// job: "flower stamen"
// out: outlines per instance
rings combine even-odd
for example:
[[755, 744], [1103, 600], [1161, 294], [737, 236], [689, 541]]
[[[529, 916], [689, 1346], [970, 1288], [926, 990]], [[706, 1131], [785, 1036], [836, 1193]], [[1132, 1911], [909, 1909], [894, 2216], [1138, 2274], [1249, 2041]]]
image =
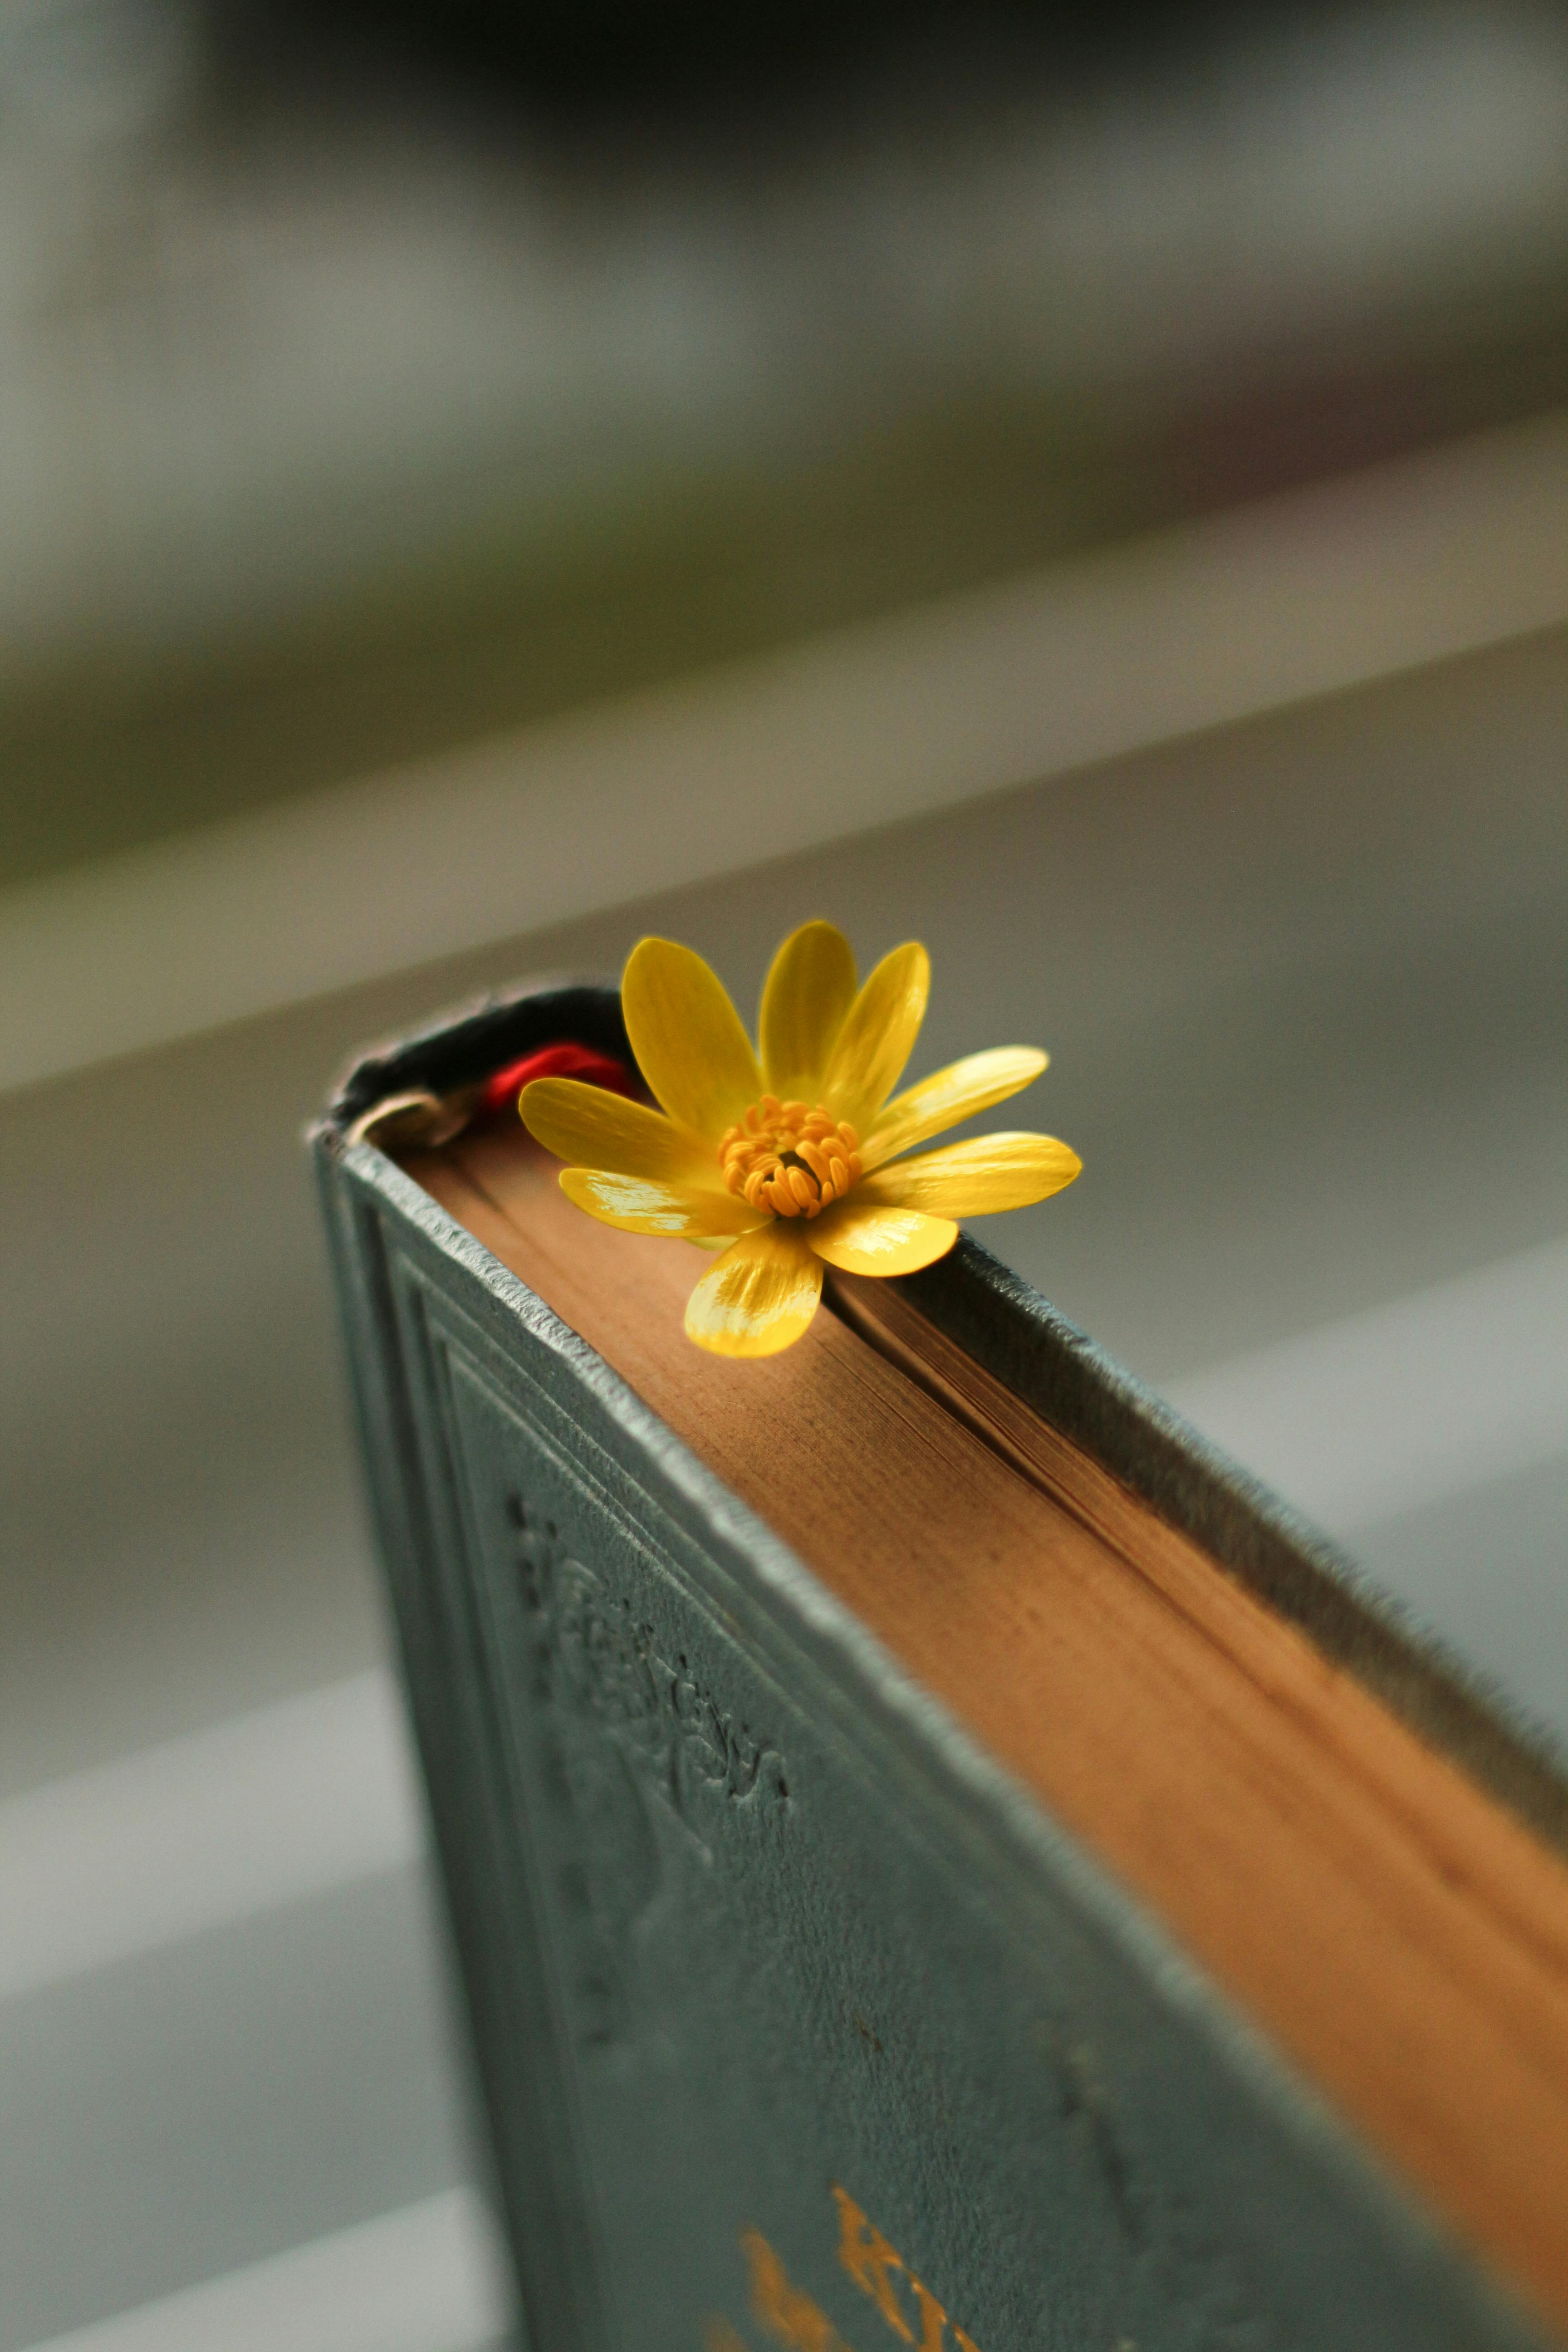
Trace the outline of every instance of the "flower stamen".
[[751, 1208], [785, 1218], [814, 1217], [847, 1192], [862, 1173], [857, 1130], [847, 1121], [835, 1121], [824, 1108], [767, 1094], [748, 1108], [742, 1118], [726, 1131], [717, 1150], [727, 1191], [743, 1197]]

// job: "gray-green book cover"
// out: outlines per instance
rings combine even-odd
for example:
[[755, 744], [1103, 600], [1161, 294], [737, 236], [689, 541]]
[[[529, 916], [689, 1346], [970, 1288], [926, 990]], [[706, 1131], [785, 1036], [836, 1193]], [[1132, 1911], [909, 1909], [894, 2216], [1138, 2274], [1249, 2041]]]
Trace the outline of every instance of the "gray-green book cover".
[[[456, 1934], [531, 2352], [1268, 2352], [1522, 2347], [1550, 2340], [1216, 1991], [1153, 1917], [934, 1701], [581, 1339], [374, 1145], [351, 1132], [372, 1105], [411, 1088], [447, 1095], [546, 1042], [567, 1038], [631, 1059], [614, 988], [552, 982], [494, 998], [357, 1064], [313, 1135], [370, 1486]], [[1310, 1537], [973, 1243], [904, 1287], [941, 1328], [1538, 1827], [1561, 1839], [1565, 1800], [1552, 1775], [1432, 1654], [1407, 1641]]]

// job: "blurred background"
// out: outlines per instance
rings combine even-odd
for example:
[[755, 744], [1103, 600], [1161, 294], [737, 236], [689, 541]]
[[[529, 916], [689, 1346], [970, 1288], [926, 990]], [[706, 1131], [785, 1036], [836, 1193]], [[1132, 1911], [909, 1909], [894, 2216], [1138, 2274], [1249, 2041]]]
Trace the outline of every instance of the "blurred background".
[[1006, 1037], [1048, 1045], [1054, 1063], [1026, 1113], [1083, 1152], [1082, 1181], [986, 1238], [1079, 1322], [1305, 1510], [1560, 1753], [1568, 1719], [1568, 13], [1542, 5], [881, 5], [881, 0], [293, 6], [289, 0], [0, 0], [0, 1097], [5, 1259], [0, 1706], [0, 2352], [482, 2352], [512, 2327], [352, 1455], [326, 1274], [298, 1135], [353, 1046], [483, 986], [547, 968], [612, 972], [649, 928], [700, 947], [749, 1009], [776, 939], [810, 913], [838, 919], [868, 961], [911, 933], [932, 948], [936, 991], [916, 1069]]

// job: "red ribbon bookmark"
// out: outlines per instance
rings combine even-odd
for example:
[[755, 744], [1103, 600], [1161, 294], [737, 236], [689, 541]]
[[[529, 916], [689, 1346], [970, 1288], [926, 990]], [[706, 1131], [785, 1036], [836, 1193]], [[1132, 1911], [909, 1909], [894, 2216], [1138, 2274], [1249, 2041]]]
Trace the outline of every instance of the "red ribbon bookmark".
[[534, 1079], [549, 1076], [566, 1076], [631, 1097], [637, 1089], [633, 1076], [622, 1062], [575, 1043], [564, 1042], [544, 1046], [493, 1073], [483, 1084], [477, 1108], [481, 1117], [514, 1109], [522, 1087]]

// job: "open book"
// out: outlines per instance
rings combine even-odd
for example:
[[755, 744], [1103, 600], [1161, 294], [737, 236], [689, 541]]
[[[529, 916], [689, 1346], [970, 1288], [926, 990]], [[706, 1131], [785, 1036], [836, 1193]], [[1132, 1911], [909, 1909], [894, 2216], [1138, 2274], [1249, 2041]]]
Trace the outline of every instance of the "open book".
[[456, 1921], [531, 2338], [539, 2352], [682, 2347], [1022, 2352], [1027, 2347], [1524, 2346], [1568, 2331], [1568, 1800], [1544, 1766], [1445, 1668], [1369, 1607], [1323, 1551], [973, 1245], [901, 1286], [837, 1276], [811, 1330], [784, 1356], [743, 1365], [700, 1354], [681, 1329], [697, 1255], [585, 1218], [514, 1118], [446, 1135], [370, 1116], [383, 1097], [452, 1098], [510, 1054], [567, 1034], [625, 1052], [614, 991], [578, 988], [495, 1003], [359, 1066], [317, 1135], [378, 1518]]

